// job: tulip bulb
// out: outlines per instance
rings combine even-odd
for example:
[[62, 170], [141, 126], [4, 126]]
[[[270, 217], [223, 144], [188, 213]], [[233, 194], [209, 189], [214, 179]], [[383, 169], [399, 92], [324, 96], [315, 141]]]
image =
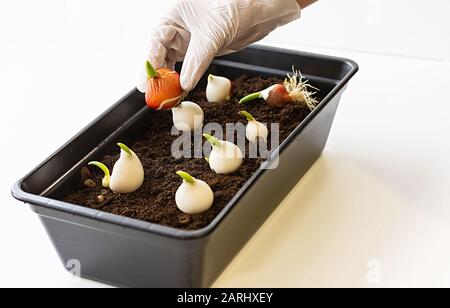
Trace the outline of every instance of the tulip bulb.
[[208, 83], [206, 91], [206, 95], [208, 102], [215, 103], [223, 103], [229, 100], [231, 95], [231, 87], [232, 85], [230, 80], [224, 77], [209, 75], [208, 79]]
[[204, 119], [204, 112], [200, 106], [192, 102], [184, 101], [179, 106], [172, 108], [174, 126], [180, 131], [188, 132], [197, 130], [203, 127]]
[[214, 196], [213, 192], [210, 187], [206, 182], [196, 179], [187, 173], [182, 171], [178, 171], [177, 174], [183, 179], [183, 183], [181, 185], [178, 189], [175, 196], [176, 202], [177, 207], [184, 213], [190, 215], [199, 214], [205, 212], [211, 208], [214, 202]]
[[89, 163], [90, 166], [95, 166], [102, 170], [104, 174], [104, 176], [102, 180], [102, 186], [105, 188], [109, 188], [110, 186], [110, 172], [108, 168], [104, 164], [99, 162], [94, 161]]
[[111, 176], [108, 169], [104, 164], [97, 162], [90, 162], [89, 165], [97, 166], [104, 172], [105, 176], [102, 181], [102, 184], [105, 188], [108, 187], [115, 193], [126, 194], [132, 193], [139, 189], [142, 185], [144, 180], [144, 169], [137, 155], [125, 145], [121, 143], [118, 143], [121, 150], [119, 160], [115, 163]]
[[180, 84], [180, 76], [176, 71], [166, 68], [161, 68], [156, 71], [148, 60], [146, 64], [147, 78], [146, 84], [138, 86], [138, 90], [146, 89], [145, 95], [146, 102], [149, 107], [156, 110], [168, 110], [176, 106], [183, 97], [184, 92]]
[[218, 174], [229, 174], [234, 172], [238, 170], [242, 164], [244, 155], [238, 146], [230, 142], [218, 140], [218, 139], [208, 134], [204, 134], [204, 136], [212, 146], [212, 150], [208, 159], [207, 160], [212, 170]]
[[308, 84], [308, 81], [304, 79], [300, 72], [294, 70], [294, 74], [287, 77], [283, 84], [276, 84], [262, 91], [250, 94], [240, 100], [240, 105], [258, 99], [263, 99], [269, 104], [276, 107], [281, 107], [287, 104], [294, 103], [298, 103], [307, 106], [310, 110], [314, 110], [318, 103], [318, 101], [313, 97], [316, 93], [314, 90], [318, 91], [318, 89]]
[[240, 114], [244, 116], [245, 116], [248, 121], [248, 123], [246, 127], [246, 137], [250, 142], [255, 143], [259, 141], [260, 139], [264, 141], [265, 142], [267, 142], [268, 134], [269, 134], [267, 126], [260, 122], [256, 121], [254, 117], [249, 113], [245, 111], [240, 112]]

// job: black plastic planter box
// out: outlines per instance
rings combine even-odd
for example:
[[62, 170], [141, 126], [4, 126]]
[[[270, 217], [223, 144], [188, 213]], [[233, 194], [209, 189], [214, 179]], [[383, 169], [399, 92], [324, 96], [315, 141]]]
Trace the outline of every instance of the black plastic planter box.
[[[243, 74], [252, 75], [285, 77], [295, 65], [321, 90], [320, 94], [323, 99], [317, 109], [312, 112], [280, 146], [280, 157], [279, 166], [272, 170], [259, 169], [215, 220], [206, 228], [196, 231], [183, 231], [111, 214], [59, 201], [66, 190], [80, 181], [80, 170], [88, 161], [100, 159], [119, 141], [130, 141], [156, 113], [146, 108], [143, 95], [134, 90], [104, 113], [26, 177], [15, 184], [12, 192], [15, 198], [25, 202], [38, 214], [64, 265], [71, 260], [78, 260], [81, 265], [81, 273], [83, 277], [123, 287], [209, 287], [238, 252], [264, 222], [316, 160], [324, 149], [340, 98], [348, 82], [358, 69], [356, 63], [350, 60], [286, 50], [256, 46], [252, 46], [240, 52], [217, 59], [210, 68], [211, 73], [236, 78]], [[205, 86], [204, 79], [199, 86]]]

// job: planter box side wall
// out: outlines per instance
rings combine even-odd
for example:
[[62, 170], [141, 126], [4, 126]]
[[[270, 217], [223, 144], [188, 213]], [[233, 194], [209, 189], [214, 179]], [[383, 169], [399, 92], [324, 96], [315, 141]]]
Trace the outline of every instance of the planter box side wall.
[[[64, 215], [47, 213], [47, 215], [39, 215], [40, 219], [44, 226], [60, 258], [63, 265], [67, 270], [71, 269], [68, 265], [73, 264], [72, 261], [79, 262], [81, 276], [87, 278], [121, 287], [132, 287], [136, 288], [149, 287], [193, 287], [202, 285], [203, 259], [203, 240], [180, 241], [175, 239], [168, 241], [159, 236], [149, 233], [138, 236], [134, 233], [130, 236], [129, 231], [117, 226], [107, 231], [99, 229], [95, 222]], [[33, 211], [40, 212], [36, 207]]]

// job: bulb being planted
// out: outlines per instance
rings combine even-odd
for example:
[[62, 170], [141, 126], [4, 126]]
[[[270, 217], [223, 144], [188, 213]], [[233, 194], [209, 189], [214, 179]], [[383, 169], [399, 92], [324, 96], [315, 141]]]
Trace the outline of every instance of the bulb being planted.
[[269, 134], [268, 129], [263, 123], [256, 121], [254, 117], [251, 114], [246, 111], [241, 111], [240, 114], [245, 117], [248, 121], [249, 122], [246, 128], [246, 137], [250, 142], [255, 143], [259, 141], [260, 139], [264, 141], [265, 142], [267, 142], [268, 134]]
[[206, 91], [206, 95], [208, 102], [213, 103], [224, 103], [230, 99], [231, 95], [232, 84], [230, 80], [224, 77], [219, 76], [209, 75], [208, 79], [208, 83]]
[[200, 106], [192, 102], [184, 101], [179, 106], [172, 108], [174, 126], [179, 130], [185, 132], [194, 131], [203, 127], [204, 119], [204, 112]]
[[147, 80], [147, 87], [145, 99], [148, 106], [153, 109], [158, 110], [167, 110], [172, 108], [177, 105], [182, 98], [184, 93], [181, 87], [179, 74], [175, 71], [167, 68], [163, 68], [156, 70], [148, 60], [146, 64]]
[[175, 197], [177, 206], [180, 210], [186, 214], [190, 215], [199, 214], [205, 212], [211, 208], [213, 204], [214, 200], [214, 196], [213, 192], [210, 187], [206, 182], [196, 179], [187, 173], [182, 171], [178, 171], [177, 174], [183, 179], [183, 183], [181, 185], [178, 189]]
[[318, 103], [318, 101], [313, 97], [318, 89], [310, 85], [300, 72], [294, 70], [294, 75], [288, 75], [283, 84], [276, 84], [260, 92], [253, 93], [241, 99], [240, 104], [244, 104], [257, 99], [263, 99], [269, 104], [276, 107], [281, 107], [288, 104], [297, 103], [307, 106], [310, 110], [314, 110]]
[[95, 166], [101, 169], [105, 175], [102, 181], [102, 185], [106, 188], [109, 187], [114, 193], [127, 194], [135, 192], [142, 186], [144, 179], [144, 169], [137, 155], [125, 145], [121, 143], [117, 145], [121, 148], [121, 152], [119, 160], [114, 165], [112, 174], [110, 175], [109, 169], [102, 163], [98, 162], [90, 162], [89, 165]]
[[218, 174], [229, 174], [234, 172], [238, 170], [242, 164], [244, 155], [243, 154], [239, 147], [232, 143], [227, 141], [222, 141], [208, 134], [203, 135], [212, 146], [212, 150], [208, 159], [207, 160], [212, 170]]

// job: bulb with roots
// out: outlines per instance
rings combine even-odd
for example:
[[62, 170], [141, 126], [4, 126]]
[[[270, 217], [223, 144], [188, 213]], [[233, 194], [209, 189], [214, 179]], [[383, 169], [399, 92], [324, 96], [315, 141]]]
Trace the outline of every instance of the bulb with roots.
[[293, 103], [298, 103], [307, 106], [310, 110], [314, 110], [319, 102], [313, 97], [319, 90], [308, 83], [308, 80], [305, 79], [299, 71], [294, 70], [293, 75], [288, 75], [283, 84], [275, 84], [262, 91], [250, 94], [240, 100], [240, 104], [244, 104], [257, 99], [262, 99], [272, 106], [279, 107]]

